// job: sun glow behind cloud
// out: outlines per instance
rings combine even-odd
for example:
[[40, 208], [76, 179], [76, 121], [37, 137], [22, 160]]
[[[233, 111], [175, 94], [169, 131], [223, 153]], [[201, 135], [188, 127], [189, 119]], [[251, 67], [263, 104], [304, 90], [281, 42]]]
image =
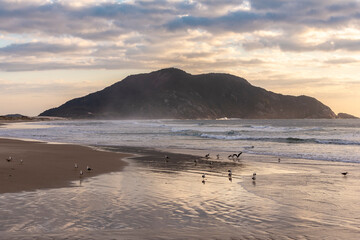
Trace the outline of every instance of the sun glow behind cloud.
[[[16, 111], [28, 114], [37, 114], [43, 110], [56, 106], [73, 97], [77, 97], [102, 88], [133, 73], [145, 72], [166, 67], [178, 67], [191, 73], [218, 72], [225, 72], [244, 77], [253, 84], [282, 94], [309, 95], [317, 98], [332, 108], [335, 112], [344, 111], [360, 116], [360, 108], [351, 103], [360, 101], [360, 83], [358, 71], [360, 63], [360, 27], [359, 2], [352, 0], [339, 1], [333, 0], [282, 1], [278, 0], [224, 1], [185, 1], [171, 0], [125, 1], [105, 0], [101, 1], [39, 0], [0, 0], [0, 108], [0, 114]], [[13, 110], [6, 108], [8, 100], [19, 102]], [[40, 101], [35, 102], [36, 97], [28, 96], [38, 96], [49, 99], [46, 104]], [[15, 92], [16, 87], [23, 91]], [[19, 104], [26, 102], [30, 105]]]

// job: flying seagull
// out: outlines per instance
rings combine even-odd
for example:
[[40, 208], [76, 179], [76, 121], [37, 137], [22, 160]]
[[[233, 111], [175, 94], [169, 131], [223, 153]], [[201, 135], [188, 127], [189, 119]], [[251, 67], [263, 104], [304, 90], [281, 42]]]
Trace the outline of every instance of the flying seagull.
[[237, 154], [233, 154], [233, 158], [237, 157], [236, 158], [238, 159], [242, 153], [241, 151]]

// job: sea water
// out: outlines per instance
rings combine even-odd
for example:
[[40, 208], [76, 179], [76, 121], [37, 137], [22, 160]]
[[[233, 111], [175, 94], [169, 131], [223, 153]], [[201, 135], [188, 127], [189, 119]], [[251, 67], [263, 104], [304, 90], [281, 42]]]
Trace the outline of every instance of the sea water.
[[7, 137], [33, 139], [51, 142], [73, 143], [89, 145], [120, 146], [131, 146], [162, 149], [178, 149], [178, 151], [197, 150], [214, 153], [219, 152], [232, 153], [241, 151], [245, 153], [319, 160], [360, 163], [360, 120], [327, 119], [315, 120], [306, 119], [292, 120], [253, 120], [231, 119], [229, 120], [115, 120], [87, 120], [35, 122], [16, 124], [9, 128], [0, 128], [0, 137]]
[[[118, 146], [133, 146], [160, 149], [175, 149], [179, 151], [217, 152], [228, 153], [243, 151], [245, 156], [250, 153], [283, 156], [310, 159], [261, 162], [251, 162], [246, 158], [239, 163], [227, 160], [216, 162], [213, 166], [202, 160], [197, 165], [190, 161], [172, 163], [153, 159], [141, 160], [127, 160], [130, 164], [121, 171], [73, 182], [73, 187], [25, 192], [0, 194], [0, 239], [355, 239], [360, 239], [360, 191], [359, 186], [360, 180], [359, 162], [360, 120], [245, 120], [235, 119], [231, 120], [205, 120], [83, 121], [58, 121], [14, 124], [0, 129], [0, 136], [89, 145], [106, 146], [113, 150]], [[232, 180], [227, 176], [230, 166], [233, 173]], [[251, 179], [254, 170], [257, 174], [256, 182]], [[349, 171], [348, 177], [342, 176], [340, 171]], [[202, 173], [206, 173], [205, 183], [202, 182]]]

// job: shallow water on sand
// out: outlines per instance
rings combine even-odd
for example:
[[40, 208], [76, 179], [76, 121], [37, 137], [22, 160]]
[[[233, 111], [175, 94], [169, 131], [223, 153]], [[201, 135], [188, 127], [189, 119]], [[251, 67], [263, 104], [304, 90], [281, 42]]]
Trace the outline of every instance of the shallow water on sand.
[[[360, 235], [360, 209], [358, 201], [360, 196], [359, 181], [359, 165], [322, 164], [313, 161], [297, 163], [293, 161], [283, 166], [275, 163], [264, 162], [236, 164], [229, 162], [214, 162], [212, 166], [205, 162], [200, 162], [195, 166], [193, 161], [176, 162], [172, 159], [167, 164], [163, 159], [159, 160], [150, 158], [146, 160], [129, 160], [130, 164], [124, 171], [91, 178], [81, 182], [74, 182], [74, 187], [31, 192], [4, 194], [0, 195], [0, 239], [52, 238], [59, 239], [73, 238], [86, 239], [182, 239], [186, 238], [215, 239], [245, 238], [250, 239], [358, 239]], [[345, 167], [355, 174], [345, 177], [334, 173], [337, 169]], [[258, 172], [256, 182], [251, 181], [252, 171]], [[231, 182], [227, 176], [229, 167], [234, 174]], [[201, 175], [205, 172], [206, 176], [204, 185]]]

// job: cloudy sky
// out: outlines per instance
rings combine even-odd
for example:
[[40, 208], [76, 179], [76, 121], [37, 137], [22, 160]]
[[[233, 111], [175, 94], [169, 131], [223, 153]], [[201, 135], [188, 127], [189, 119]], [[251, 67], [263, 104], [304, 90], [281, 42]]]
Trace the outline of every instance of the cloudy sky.
[[82, 96], [93, 91], [99, 90], [131, 74], [146, 72], [168, 67], [177, 67], [193, 74], [212, 72], [225, 72], [246, 78], [251, 84], [284, 94], [313, 96], [332, 108], [336, 113], [345, 112], [360, 116], [360, 0], [212, 0], [144, 0], [140, 1], [134, 0], [0, 0], [0, 114], [17, 113], [36, 115], [49, 108], [57, 106], [72, 98]]

